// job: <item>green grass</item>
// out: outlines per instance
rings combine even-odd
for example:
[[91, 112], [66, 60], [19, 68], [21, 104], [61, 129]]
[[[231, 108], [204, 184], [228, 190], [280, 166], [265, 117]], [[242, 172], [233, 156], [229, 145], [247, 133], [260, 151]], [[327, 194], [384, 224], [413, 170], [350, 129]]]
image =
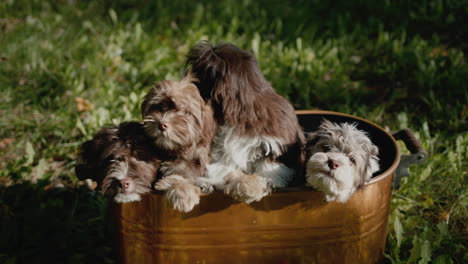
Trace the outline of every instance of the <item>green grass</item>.
[[[107, 226], [107, 203], [99, 196], [80, 191], [73, 170], [78, 145], [104, 125], [139, 118], [139, 103], [144, 93], [157, 80], [179, 78], [184, 68], [184, 55], [195, 42], [203, 39], [230, 42], [254, 52], [264, 73], [278, 92], [287, 97], [297, 109], [325, 109], [358, 115], [389, 129], [412, 128], [430, 155], [427, 164], [411, 167], [411, 177], [405, 178], [393, 196], [385, 261], [393, 263], [462, 263], [468, 261], [465, 245], [467, 241], [467, 186], [466, 179], [468, 151], [468, 66], [466, 62], [468, 31], [468, 3], [463, 1], [286, 1], [204, 1], [200, 3], [189, 1], [80, 1], [4, 0], [0, 4], [0, 183], [0, 232], [0, 238], [0, 262], [12, 263], [37, 262], [83, 263], [93, 259], [97, 262], [107, 262], [115, 260]], [[62, 190], [44, 191], [49, 181], [62, 182], [69, 188]], [[83, 98], [93, 105], [78, 111], [76, 98]], [[40, 233], [51, 236], [49, 244], [39, 238]], [[91, 241], [92, 247], [83, 246], [84, 241]], [[54, 246], [56, 255], [47, 257]]]

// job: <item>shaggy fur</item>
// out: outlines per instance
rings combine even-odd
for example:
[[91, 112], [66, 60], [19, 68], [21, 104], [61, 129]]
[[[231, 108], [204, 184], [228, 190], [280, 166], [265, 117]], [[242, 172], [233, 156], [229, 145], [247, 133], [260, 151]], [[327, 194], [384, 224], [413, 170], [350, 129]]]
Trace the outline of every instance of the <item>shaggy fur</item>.
[[189, 75], [180, 81], [162, 81], [152, 88], [146, 96], [141, 107], [146, 135], [150, 137], [156, 147], [163, 148], [170, 158], [162, 163], [160, 171], [161, 179], [155, 183], [155, 189], [166, 192], [166, 197], [172, 204], [175, 209], [185, 212], [192, 210], [194, 206], [198, 204], [201, 191], [200, 187], [195, 185], [197, 179], [202, 177], [210, 160], [211, 143], [216, 129], [216, 124], [213, 118], [213, 112], [210, 106], [205, 104], [196, 87], [193, 83], [194, 79]]
[[259, 200], [270, 192], [271, 187], [284, 187], [291, 183], [296, 172], [301, 172], [304, 159], [304, 144], [305, 140], [292, 106], [286, 99], [277, 94], [262, 74], [253, 55], [230, 44], [221, 44], [214, 46], [203, 42], [194, 46], [188, 54], [187, 63], [191, 72], [199, 79], [196, 83], [200, 93], [207, 102], [213, 106], [216, 120], [220, 126], [213, 144], [212, 161], [202, 182], [207, 186], [213, 186], [218, 189], [224, 189], [225, 193], [235, 198], [248, 203]]
[[356, 189], [362, 188], [367, 181], [371, 178], [372, 174], [379, 170], [378, 148], [371, 141], [365, 132], [357, 129], [355, 124], [350, 124], [346, 123], [340, 124], [333, 123], [324, 119], [318, 130], [307, 135], [309, 158], [307, 164], [306, 175], [307, 185], [315, 188], [325, 193], [327, 201], [336, 201], [344, 203], [349, 199]]
[[135, 122], [126, 122], [116, 126], [102, 129], [94, 136], [92, 140], [87, 141], [81, 145], [78, 161], [75, 170], [77, 177], [81, 180], [89, 178], [97, 182], [99, 189], [106, 195], [113, 197], [115, 201], [120, 203], [136, 201], [140, 200], [140, 195], [150, 191], [154, 182], [161, 162], [161, 152], [154, 148], [144, 133], [143, 124]]

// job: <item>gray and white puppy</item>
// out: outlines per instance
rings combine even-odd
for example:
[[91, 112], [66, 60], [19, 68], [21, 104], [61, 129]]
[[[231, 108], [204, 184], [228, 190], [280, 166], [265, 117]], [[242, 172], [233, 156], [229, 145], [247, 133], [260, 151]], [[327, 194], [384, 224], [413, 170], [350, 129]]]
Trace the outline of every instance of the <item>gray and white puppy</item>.
[[346, 202], [357, 189], [362, 188], [375, 172], [379, 170], [378, 146], [374, 145], [365, 132], [357, 129], [355, 124], [343, 123], [341, 124], [333, 123], [328, 120], [324, 120], [316, 131], [307, 134], [308, 156], [308, 160], [306, 166], [306, 185], [313, 187], [325, 193], [326, 199], [328, 201]]

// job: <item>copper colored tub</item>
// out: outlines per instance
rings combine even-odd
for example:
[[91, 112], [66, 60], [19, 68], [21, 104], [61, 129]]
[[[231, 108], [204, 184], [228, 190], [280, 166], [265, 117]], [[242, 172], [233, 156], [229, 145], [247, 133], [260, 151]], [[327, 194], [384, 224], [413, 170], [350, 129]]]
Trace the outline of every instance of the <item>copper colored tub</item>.
[[[325, 202], [323, 194], [310, 188], [283, 188], [277, 190], [259, 202], [247, 204], [237, 202], [221, 193], [215, 193], [202, 197], [199, 205], [189, 213], [181, 213], [172, 209], [161, 193], [155, 193], [144, 196], [141, 202], [115, 205], [120, 249], [121, 263], [303, 263], [379, 263], [382, 259], [386, 238], [386, 232], [393, 178], [397, 170], [404, 174], [408, 162], [420, 163], [425, 160], [426, 154], [411, 134], [403, 140], [413, 155], [404, 156], [406, 164], [400, 164], [400, 151], [394, 137], [373, 123], [357, 117], [334, 112], [316, 111], [297, 111], [299, 120], [305, 131], [313, 131], [324, 117], [334, 122], [358, 122], [358, 128], [367, 131], [380, 150], [381, 170], [366, 186], [363, 190], [356, 192], [347, 203]], [[398, 132], [395, 137], [407, 136], [408, 130]]]

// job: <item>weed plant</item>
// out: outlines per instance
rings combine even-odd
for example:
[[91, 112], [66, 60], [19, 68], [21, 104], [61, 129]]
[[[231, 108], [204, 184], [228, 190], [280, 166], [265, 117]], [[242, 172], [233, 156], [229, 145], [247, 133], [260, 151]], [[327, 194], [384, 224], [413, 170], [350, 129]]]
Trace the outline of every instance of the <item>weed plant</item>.
[[411, 176], [403, 179], [399, 188], [393, 194], [385, 256], [388, 263], [467, 263], [467, 175], [468, 141], [467, 127], [468, 107], [468, 66], [466, 62], [468, 31], [468, 1], [388, 1], [357, 0], [353, 1], [271, 1], [231, 0], [223, 1], [103, 0], [99, 1], [53, 0], [2, 0], [0, 4], [0, 186], [0, 263], [113, 263], [117, 258], [110, 237], [108, 205], [105, 199], [80, 187], [73, 171], [78, 146], [106, 124], [139, 119], [139, 105], [145, 91], [157, 80], [178, 79], [184, 71], [184, 56], [193, 44], [201, 40], [231, 42], [254, 53], [265, 75], [279, 93], [287, 97], [297, 109], [323, 109], [353, 114], [374, 122], [389, 130], [408, 128], [413, 130], [429, 154], [428, 163], [411, 167]]

